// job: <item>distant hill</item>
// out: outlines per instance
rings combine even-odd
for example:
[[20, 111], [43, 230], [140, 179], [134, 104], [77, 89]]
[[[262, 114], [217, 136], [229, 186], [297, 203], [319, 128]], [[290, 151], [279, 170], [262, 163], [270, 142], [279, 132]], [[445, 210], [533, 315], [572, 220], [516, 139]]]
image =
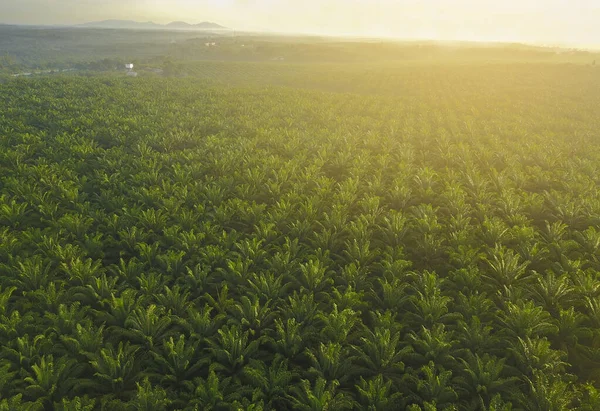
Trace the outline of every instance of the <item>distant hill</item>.
[[193, 25], [194, 28], [203, 29], [227, 29], [227, 27], [222, 26], [216, 23], [208, 22], [204, 22], [200, 23]]
[[77, 27], [96, 28], [125, 29], [141, 29], [170, 30], [168, 29], [185, 30], [226, 29], [226, 27], [210, 22], [204, 22], [197, 24], [191, 24], [181, 21], [172, 22], [165, 25], [158, 24], [153, 22], [139, 22], [128, 20], [105, 20], [103, 21], [91, 22], [78, 25]]
[[190, 29], [194, 26], [186, 22], [180, 21], [176, 21], [174, 22], [168, 23], [165, 27], [169, 28], [182, 29]]

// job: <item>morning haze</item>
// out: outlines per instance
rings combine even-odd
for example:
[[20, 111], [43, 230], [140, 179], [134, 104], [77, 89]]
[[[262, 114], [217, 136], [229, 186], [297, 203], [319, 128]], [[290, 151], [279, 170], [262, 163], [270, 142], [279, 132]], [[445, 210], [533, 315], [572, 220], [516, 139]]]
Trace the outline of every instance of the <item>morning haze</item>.
[[600, 46], [600, 5], [594, 0], [569, 1], [563, 0], [547, 0], [541, 6], [538, 0], [481, 1], [477, 0], [405, 0], [330, 0], [325, 2], [320, 0], [284, 1], [270, 0], [206, 0], [202, 1], [184, 0], [126, 0], [122, 1], [110, 0], [100, 2], [89, 0], [5, 0], [0, 3], [0, 23], [21, 24], [75, 24], [107, 19], [123, 19], [164, 23], [181, 20], [196, 23], [207, 20], [241, 30], [250, 30], [359, 36], [390, 37], [413, 39], [499, 41], [570, 45], [582, 47]]
[[0, 0], [0, 22], [0, 41], [0, 410], [305, 411], [600, 410], [600, 51], [585, 49], [600, 43], [598, 0], [445, 0], [243, 0]]

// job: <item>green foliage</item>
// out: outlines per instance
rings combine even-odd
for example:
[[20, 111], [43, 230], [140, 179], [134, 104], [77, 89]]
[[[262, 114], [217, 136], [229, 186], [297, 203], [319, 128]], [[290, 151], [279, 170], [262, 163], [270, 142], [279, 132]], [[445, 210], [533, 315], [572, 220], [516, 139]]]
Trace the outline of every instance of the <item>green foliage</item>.
[[[0, 410], [392, 410], [595, 410], [599, 408], [600, 358], [600, 192], [597, 188], [600, 160], [597, 73], [584, 66], [500, 64], [309, 65], [207, 64], [203, 68], [173, 60], [189, 77], [126, 79], [106, 76], [13, 79], [0, 86], [0, 400]], [[246, 76], [245, 89], [197, 80], [212, 69], [214, 78], [229, 78], [232, 85]]]

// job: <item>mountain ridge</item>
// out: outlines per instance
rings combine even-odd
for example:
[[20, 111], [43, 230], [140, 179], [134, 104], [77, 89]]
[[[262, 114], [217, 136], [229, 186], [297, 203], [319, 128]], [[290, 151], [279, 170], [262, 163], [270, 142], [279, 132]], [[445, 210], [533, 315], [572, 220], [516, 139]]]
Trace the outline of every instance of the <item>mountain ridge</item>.
[[226, 29], [228, 28], [216, 23], [206, 21], [196, 24], [192, 24], [182, 21], [176, 21], [165, 24], [160, 24], [149, 21], [147, 22], [140, 22], [132, 20], [126, 20], [111, 19], [85, 23], [76, 25], [76, 27], [97, 28], [107, 28], [130, 29], [155, 29], [159, 30], [172, 29], [199, 30], [210, 29]]

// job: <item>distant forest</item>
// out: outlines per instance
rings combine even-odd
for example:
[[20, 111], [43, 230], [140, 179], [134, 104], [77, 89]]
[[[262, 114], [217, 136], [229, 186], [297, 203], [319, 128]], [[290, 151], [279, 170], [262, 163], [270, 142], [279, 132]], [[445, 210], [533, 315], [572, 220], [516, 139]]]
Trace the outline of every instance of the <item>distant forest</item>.
[[[270, 36], [251, 33], [235, 33], [184, 31], [109, 29], [89, 28], [53, 28], [0, 25], [0, 73], [8, 74], [34, 70], [74, 68], [97, 71], [113, 70], [126, 62], [132, 62], [156, 66], [170, 61], [183, 62], [206, 61], [247, 61], [256, 62], [279, 61], [302, 63], [375, 63], [436, 62], [452, 63], [479, 62], [542, 62], [592, 64], [596, 60], [600, 61], [600, 54], [587, 51], [540, 47], [515, 44], [500, 44], [490, 45], [470, 43], [405, 42], [338, 39], [315, 37]], [[208, 41], [215, 42], [215, 46], [206, 46]]]

